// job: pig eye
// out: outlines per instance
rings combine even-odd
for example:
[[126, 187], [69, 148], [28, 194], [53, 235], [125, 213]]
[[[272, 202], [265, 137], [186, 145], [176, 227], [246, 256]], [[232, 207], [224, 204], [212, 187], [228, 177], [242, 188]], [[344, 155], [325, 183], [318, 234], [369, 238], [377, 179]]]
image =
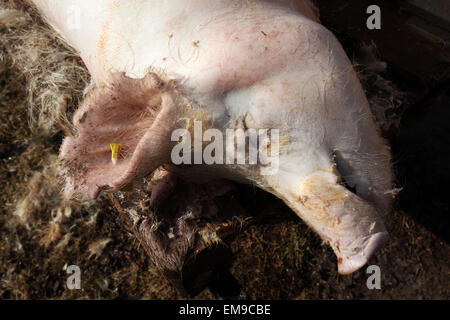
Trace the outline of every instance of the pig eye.
[[351, 178], [350, 173], [347, 162], [345, 161], [339, 151], [335, 150], [334, 150], [332, 154], [332, 158], [334, 159], [335, 163], [335, 168], [337, 171], [336, 173], [339, 177], [339, 183], [352, 193], [357, 194], [356, 183], [352, 182], [351, 183]]
[[345, 187], [346, 189], [355, 194], [357, 194], [356, 185], [350, 185], [348, 181], [345, 177], [346, 176], [341, 176], [341, 185]]

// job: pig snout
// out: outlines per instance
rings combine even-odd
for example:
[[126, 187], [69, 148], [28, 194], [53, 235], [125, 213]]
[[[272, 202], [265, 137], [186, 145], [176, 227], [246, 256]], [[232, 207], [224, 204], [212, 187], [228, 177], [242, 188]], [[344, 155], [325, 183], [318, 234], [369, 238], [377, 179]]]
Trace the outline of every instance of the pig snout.
[[[79, 30], [68, 31], [57, 11], [72, 1], [61, 1], [51, 10], [39, 0], [35, 0], [49, 20], [80, 53], [97, 85], [93, 93], [87, 97], [75, 115], [73, 124], [79, 135], [66, 138], [61, 149], [62, 174], [66, 177], [66, 194], [81, 193], [95, 199], [103, 188], [118, 189], [136, 178], [146, 176], [161, 165], [171, 162], [171, 133], [180, 127], [190, 130], [194, 120], [201, 121], [205, 127], [217, 129], [221, 132], [235, 128], [279, 130], [278, 169], [270, 175], [261, 174], [260, 165], [198, 165], [192, 177], [203, 175], [252, 183], [282, 199], [332, 247], [338, 258], [339, 273], [347, 274], [359, 269], [387, 239], [387, 233], [381, 217], [390, 211], [392, 179], [389, 148], [380, 136], [374, 123], [367, 99], [349, 60], [336, 38], [315, 20], [309, 1], [236, 1], [235, 5], [219, 0], [205, 3], [195, 0], [165, 2], [157, 5], [151, 1], [106, 1], [95, 7], [88, 1], [79, 2], [85, 19]], [[121, 159], [115, 164], [111, 162], [110, 143], [122, 144]], [[95, 29], [82, 42], [86, 26]], [[349, 191], [344, 184], [354, 187], [356, 192]]]

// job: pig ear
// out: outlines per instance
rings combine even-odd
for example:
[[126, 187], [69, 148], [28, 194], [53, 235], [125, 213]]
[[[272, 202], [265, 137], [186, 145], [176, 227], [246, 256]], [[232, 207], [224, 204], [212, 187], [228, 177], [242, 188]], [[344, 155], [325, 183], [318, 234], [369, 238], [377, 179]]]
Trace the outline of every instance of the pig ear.
[[[152, 171], [164, 162], [170, 153], [164, 146], [169, 146], [171, 128], [174, 122], [173, 116], [175, 100], [173, 90], [155, 74], [150, 74], [144, 79], [131, 79], [120, 73], [113, 79], [110, 86], [96, 89], [92, 94], [88, 96], [74, 115], [73, 123], [78, 135], [74, 137], [68, 137], [64, 140], [60, 154], [60, 162], [61, 172], [65, 180], [65, 195], [72, 198], [75, 194], [83, 194], [92, 199], [96, 198], [100, 190], [106, 188], [118, 188], [133, 180], [137, 176], [141, 176]], [[121, 147], [114, 165], [112, 158], [111, 144], [116, 147]]]

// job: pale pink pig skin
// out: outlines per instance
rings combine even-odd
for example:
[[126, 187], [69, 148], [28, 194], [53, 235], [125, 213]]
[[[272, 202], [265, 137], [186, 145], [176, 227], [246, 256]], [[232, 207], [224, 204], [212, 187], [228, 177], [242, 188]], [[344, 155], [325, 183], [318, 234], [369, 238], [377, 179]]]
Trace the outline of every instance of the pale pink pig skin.
[[[184, 175], [225, 178], [254, 184], [282, 199], [332, 247], [338, 258], [338, 272], [345, 274], [360, 269], [387, 239], [387, 233], [381, 218], [390, 211], [392, 181], [390, 150], [377, 131], [364, 92], [348, 58], [336, 38], [318, 22], [317, 12], [307, 0], [290, 1], [196, 0], [149, 1], [33, 0], [51, 25], [78, 51], [98, 87], [97, 91], [85, 100], [75, 115], [74, 122], [80, 133], [78, 137], [66, 137], [61, 153], [67, 185], [65, 190], [70, 195], [76, 190], [93, 198], [105, 187], [119, 188], [133, 179], [147, 175], [164, 163], [170, 163], [170, 134], [177, 126], [177, 119], [186, 116], [179, 106], [180, 96], [188, 97], [202, 109], [212, 127], [222, 130], [238, 127], [280, 129], [284, 144], [280, 147], [278, 173], [263, 177], [257, 169], [247, 166], [197, 166]], [[108, 147], [113, 137], [121, 137], [127, 154], [116, 167], [112, 166]], [[165, 84], [169, 78], [177, 80], [178, 86], [161, 85], [157, 77], [147, 75], [152, 70], [161, 75]], [[73, 28], [73, 20], [74, 7], [80, 14], [79, 28]], [[141, 116], [149, 105], [159, 113], [146, 118]], [[82, 173], [70, 175], [73, 162], [83, 166]], [[342, 179], [356, 189], [356, 195], [341, 185]]]

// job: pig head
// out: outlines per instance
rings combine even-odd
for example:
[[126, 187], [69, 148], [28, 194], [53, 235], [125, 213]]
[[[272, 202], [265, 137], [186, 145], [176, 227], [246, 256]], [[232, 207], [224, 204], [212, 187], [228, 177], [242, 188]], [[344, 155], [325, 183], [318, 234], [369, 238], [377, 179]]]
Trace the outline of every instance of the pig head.
[[[389, 148], [380, 136], [374, 123], [367, 99], [349, 60], [336, 38], [318, 22], [317, 12], [309, 1], [223, 1], [178, 0], [168, 1], [109, 1], [33, 0], [46, 19], [80, 54], [97, 85], [82, 103], [73, 118], [74, 134], [64, 140], [60, 154], [61, 168], [66, 184], [65, 191], [68, 196], [82, 194], [94, 199], [105, 188], [119, 189], [136, 179], [144, 177], [163, 165], [185, 178], [197, 181], [223, 178], [253, 184], [279, 197], [328, 243], [337, 255], [339, 273], [348, 274], [362, 267], [388, 237], [381, 218], [390, 211], [392, 180]], [[269, 135], [264, 145], [278, 161], [275, 171], [263, 175], [264, 164], [239, 163], [174, 165], [171, 156], [176, 143], [172, 138], [173, 132], [179, 128], [193, 134], [196, 122], [225, 134], [227, 129], [251, 129], [278, 130], [278, 140]], [[116, 163], [111, 162], [110, 143], [121, 143], [120, 157]], [[74, 13], [78, 13], [79, 23], [68, 24]]]

